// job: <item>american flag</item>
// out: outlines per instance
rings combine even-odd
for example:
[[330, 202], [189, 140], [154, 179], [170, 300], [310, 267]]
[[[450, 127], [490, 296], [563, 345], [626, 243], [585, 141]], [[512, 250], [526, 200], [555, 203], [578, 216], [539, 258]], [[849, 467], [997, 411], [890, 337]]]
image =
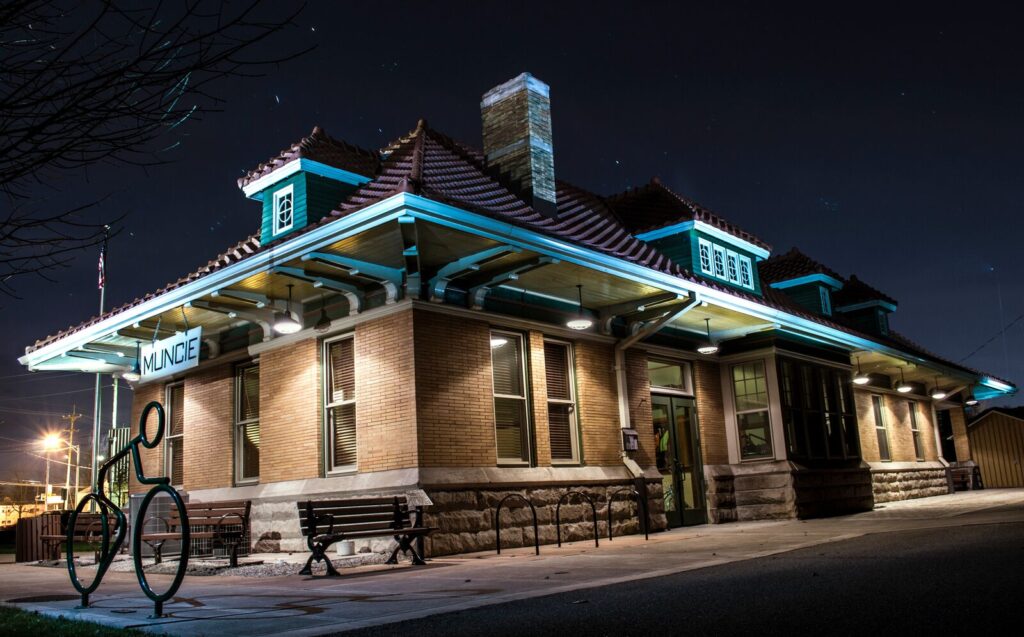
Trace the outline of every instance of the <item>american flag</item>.
[[106, 245], [104, 244], [101, 248], [99, 255], [98, 266], [98, 289], [101, 289], [105, 288], [105, 253]]

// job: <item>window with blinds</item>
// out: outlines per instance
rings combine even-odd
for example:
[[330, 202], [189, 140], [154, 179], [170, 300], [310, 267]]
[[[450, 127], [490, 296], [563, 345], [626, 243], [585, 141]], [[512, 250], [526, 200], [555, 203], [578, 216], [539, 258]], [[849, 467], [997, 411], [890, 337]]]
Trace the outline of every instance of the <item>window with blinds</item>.
[[182, 383], [167, 386], [165, 403], [167, 411], [165, 441], [165, 473], [170, 479], [173, 486], [183, 486], [184, 466], [183, 448], [184, 436], [184, 387]]
[[520, 463], [529, 461], [529, 449], [527, 403], [523, 338], [520, 334], [493, 331], [490, 337], [497, 454], [499, 462], [508, 463]]
[[552, 462], [578, 462], [578, 442], [572, 349], [569, 343], [554, 341], [545, 341], [544, 348], [548, 411], [548, 421]]
[[259, 477], [259, 455], [260, 435], [259, 412], [259, 365], [248, 365], [237, 368], [235, 385], [236, 397], [235, 420], [235, 465], [236, 481], [240, 483], [256, 481]]
[[357, 458], [357, 443], [355, 409], [356, 405], [354, 353], [354, 341], [352, 335], [325, 342], [324, 358], [326, 433], [328, 465], [328, 471], [349, 470], [355, 469]]

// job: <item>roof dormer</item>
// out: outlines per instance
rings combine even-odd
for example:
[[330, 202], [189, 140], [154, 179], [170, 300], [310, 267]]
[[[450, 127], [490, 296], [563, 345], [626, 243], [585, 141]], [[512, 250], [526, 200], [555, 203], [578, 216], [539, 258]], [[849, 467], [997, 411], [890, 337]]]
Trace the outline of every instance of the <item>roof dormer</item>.
[[794, 248], [788, 252], [769, 259], [761, 263], [759, 268], [763, 281], [773, 289], [779, 290], [795, 303], [809, 311], [822, 316], [833, 316], [833, 295], [843, 288], [844, 284], [840, 275]]
[[311, 134], [238, 180], [238, 184], [248, 198], [262, 202], [261, 242], [265, 244], [319, 221], [330, 213], [338, 203], [358, 187], [368, 182], [376, 172], [379, 160], [376, 154], [331, 138], [319, 127], [315, 127]]

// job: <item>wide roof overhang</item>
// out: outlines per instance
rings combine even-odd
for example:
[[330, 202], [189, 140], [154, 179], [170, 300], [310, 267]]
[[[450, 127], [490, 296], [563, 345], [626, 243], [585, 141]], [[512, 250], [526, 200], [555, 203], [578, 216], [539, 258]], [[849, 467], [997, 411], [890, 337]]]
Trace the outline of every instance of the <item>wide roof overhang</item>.
[[699, 301], [665, 325], [701, 337], [709, 317], [715, 340], [727, 340], [766, 330], [776, 330], [859, 354], [869, 366], [903, 366], [908, 380], [931, 384], [937, 375], [947, 385], [974, 386], [978, 398], [1015, 392], [1016, 387], [995, 378], [981, 376], [761, 302], [695, 281], [681, 278], [548, 235], [403, 191], [348, 215], [316, 227], [26, 352], [18, 361], [33, 370], [76, 370], [114, 374], [132, 368], [137, 343], [172, 334], [188, 326], [202, 325], [207, 336], [243, 323], [260, 324], [266, 340], [273, 338], [273, 313], [285, 310], [289, 283], [296, 300], [309, 301], [328, 293], [344, 296], [352, 307], [358, 307], [367, 293], [385, 294], [389, 303], [399, 298], [406, 276], [424, 277], [428, 295], [441, 293], [452, 283], [469, 290], [469, 305], [498, 285], [571, 306], [576, 302], [576, 284], [583, 284], [586, 308], [630, 320], [655, 320], [687, 300]]

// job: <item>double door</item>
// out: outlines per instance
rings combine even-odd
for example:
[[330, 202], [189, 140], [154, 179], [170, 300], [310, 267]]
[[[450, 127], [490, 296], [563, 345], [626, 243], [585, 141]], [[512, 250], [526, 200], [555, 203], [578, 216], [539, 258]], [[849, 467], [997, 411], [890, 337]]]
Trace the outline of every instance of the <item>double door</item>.
[[662, 476], [662, 481], [665, 513], [670, 527], [702, 524], [706, 522], [703, 473], [701, 462], [699, 430], [697, 424], [694, 399], [664, 395], [653, 395], [651, 400], [654, 432], [656, 443], [656, 460], [658, 469]]

